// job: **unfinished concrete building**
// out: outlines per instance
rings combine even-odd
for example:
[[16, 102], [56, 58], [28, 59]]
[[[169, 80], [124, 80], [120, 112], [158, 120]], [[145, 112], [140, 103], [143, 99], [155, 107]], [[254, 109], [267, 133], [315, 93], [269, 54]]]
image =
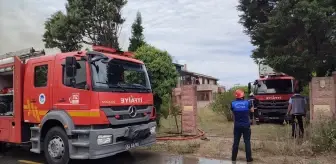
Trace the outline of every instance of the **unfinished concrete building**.
[[188, 71], [186, 65], [176, 64], [175, 63], [176, 68], [179, 73], [179, 77], [177, 80], [177, 85], [173, 92], [173, 95], [175, 103], [180, 104], [181, 100], [181, 88], [179, 88], [183, 85], [197, 85], [197, 107], [199, 108], [203, 108], [209, 105], [215, 98], [217, 93], [225, 91], [225, 88], [218, 85], [218, 79], [214, 77], [194, 72]]

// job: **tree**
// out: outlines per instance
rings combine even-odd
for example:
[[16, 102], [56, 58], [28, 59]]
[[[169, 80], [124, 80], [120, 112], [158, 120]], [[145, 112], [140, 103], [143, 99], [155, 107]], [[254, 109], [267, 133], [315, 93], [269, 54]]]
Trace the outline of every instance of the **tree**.
[[229, 91], [224, 92], [220, 93], [216, 96], [214, 101], [212, 102], [210, 106], [213, 111], [219, 114], [224, 116], [227, 120], [228, 121], [233, 121], [233, 115], [231, 109], [231, 102], [235, 99], [234, 92], [234, 91], [230, 89]]
[[143, 32], [144, 29], [142, 25], [142, 20], [141, 13], [139, 12], [137, 12], [137, 15], [135, 20], [133, 24], [132, 25], [132, 37], [129, 39], [130, 43], [129, 48], [128, 46], [128, 51], [136, 51], [137, 49], [138, 48], [145, 44]]
[[247, 30], [247, 32], [251, 37], [251, 43], [257, 47], [251, 56], [257, 61], [263, 61], [278, 71], [286, 73], [306, 82], [310, 81], [311, 75], [315, 72], [317, 76], [323, 76], [327, 74], [333, 66], [336, 61], [335, 52], [336, 38], [335, 40], [336, 32], [336, 13], [335, 1], [327, 0], [321, 0], [317, 1], [311, 0], [298, 0], [294, 1], [290, 0], [274, 1], [261, 1], [264, 3], [273, 4], [272, 9], [268, 10], [264, 13], [267, 18], [253, 17], [253, 14], [264, 10], [259, 7], [253, 8], [256, 2], [252, 3], [241, 0], [238, 10], [243, 11], [241, 18], [241, 22]]
[[55, 13], [45, 22], [45, 30], [46, 30], [43, 36], [43, 42], [45, 42], [45, 47], [48, 48], [53, 48], [57, 47], [62, 51], [60, 52], [65, 52], [74, 51], [80, 49], [82, 46], [79, 44], [81, 39], [80, 33], [78, 33], [78, 28], [77, 30], [75, 26], [72, 26], [70, 21], [66, 15], [60, 11], [59, 11]]
[[245, 33], [251, 35], [251, 33], [257, 24], [268, 22], [268, 16], [270, 13], [276, 6], [279, 0], [239, 0], [239, 4], [236, 8], [243, 13], [240, 16], [240, 21], [239, 21], [245, 28]]
[[246, 96], [250, 94], [249, 92], [248, 94], [248, 86], [238, 85], [236, 85], [234, 86], [227, 91], [232, 92], [233, 92], [237, 90], [238, 89], [239, 89], [243, 90]]
[[154, 95], [160, 100], [160, 99], [163, 101], [155, 101], [154, 104], [157, 110], [158, 115], [157, 120], [158, 124], [162, 115], [165, 116], [168, 111], [160, 111], [162, 103], [168, 100], [172, 93], [172, 89], [176, 87], [177, 80], [178, 74], [170, 56], [167, 51], [162, 51], [148, 44], [144, 44], [143, 46], [139, 47], [135, 53], [135, 58], [142, 60], [145, 64], [147, 68], [148, 72], [151, 76], [151, 84], [153, 91]]
[[[66, 14], [62, 14], [58, 13], [54, 14], [49, 20], [53, 19], [58, 21], [47, 21], [44, 28], [49, 29], [45, 32], [43, 41], [51, 48], [62, 48], [61, 44], [62, 45], [69, 45], [69, 39], [63, 39], [62, 36], [67, 29], [70, 29], [69, 33], [75, 34], [75, 39], [72, 43], [79, 45], [79, 44], [100, 45], [114, 48], [119, 49], [119, 45], [118, 40], [121, 29], [121, 25], [124, 23], [125, 19], [121, 15], [121, 9], [126, 5], [127, 1], [125, 0], [68, 0], [68, 3], [66, 5]], [[57, 40], [59, 44], [55, 44], [54, 40]]]

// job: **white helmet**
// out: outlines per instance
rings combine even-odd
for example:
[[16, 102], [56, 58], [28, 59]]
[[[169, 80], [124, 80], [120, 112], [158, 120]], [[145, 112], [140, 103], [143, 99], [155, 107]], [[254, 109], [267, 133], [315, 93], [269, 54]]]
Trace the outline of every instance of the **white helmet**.
[[254, 96], [253, 92], [252, 92], [248, 95], [250, 96]]

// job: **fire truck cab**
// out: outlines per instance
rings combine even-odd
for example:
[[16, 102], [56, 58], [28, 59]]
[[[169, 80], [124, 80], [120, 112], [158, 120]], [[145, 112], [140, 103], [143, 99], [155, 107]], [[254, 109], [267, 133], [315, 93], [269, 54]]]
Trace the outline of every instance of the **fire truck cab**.
[[153, 96], [148, 73], [143, 62], [132, 58], [133, 54], [128, 52], [122, 52], [109, 48], [94, 46], [92, 51], [79, 51], [63, 53], [52, 55], [45, 55], [44, 51], [36, 51], [32, 49], [10, 53], [0, 56], [0, 144], [4, 145], [17, 144], [29, 144], [31, 147], [30, 151], [36, 153], [44, 153], [46, 159], [49, 164], [66, 164], [72, 159], [95, 159], [110, 156], [140, 146], [148, 146], [156, 143], [156, 113], [153, 103]]
[[255, 107], [258, 113], [259, 121], [261, 122], [273, 120], [278, 121], [283, 121], [286, 117], [287, 110], [290, 97], [293, 95], [295, 90], [298, 86], [298, 81], [294, 79], [294, 77], [289, 76], [283, 73], [276, 72], [270, 67], [266, 65], [260, 64], [259, 67], [259, 76], [260, 78], [248, 84], [248, 92], [253, 94], [255, 100], [257, 105]]

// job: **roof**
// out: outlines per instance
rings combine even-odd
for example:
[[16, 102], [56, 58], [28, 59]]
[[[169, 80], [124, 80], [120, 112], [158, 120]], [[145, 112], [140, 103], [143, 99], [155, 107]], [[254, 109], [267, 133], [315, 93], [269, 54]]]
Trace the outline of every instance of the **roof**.
[[178, 66], [183, 67], [184, 65], [176, 63], [172, 63], [176, 66]]
[[[207, 79], [219, 80], [219, 79], [214, 77], [198, 73], [184, 70], [181, 70], [181, 72], [191, 75], [195, 76], [209, 78]], [[176, 66], [181, 67], [185, 67], [185, 65], [180, 64], [176, 63], [172, 63]]]
[[207, 79], [219, 80], [219, 79], [214, 77], [202, 74], [189, 71], [182, 70], [183, 73], [189, 74], [195, 76], [209, 78]]

